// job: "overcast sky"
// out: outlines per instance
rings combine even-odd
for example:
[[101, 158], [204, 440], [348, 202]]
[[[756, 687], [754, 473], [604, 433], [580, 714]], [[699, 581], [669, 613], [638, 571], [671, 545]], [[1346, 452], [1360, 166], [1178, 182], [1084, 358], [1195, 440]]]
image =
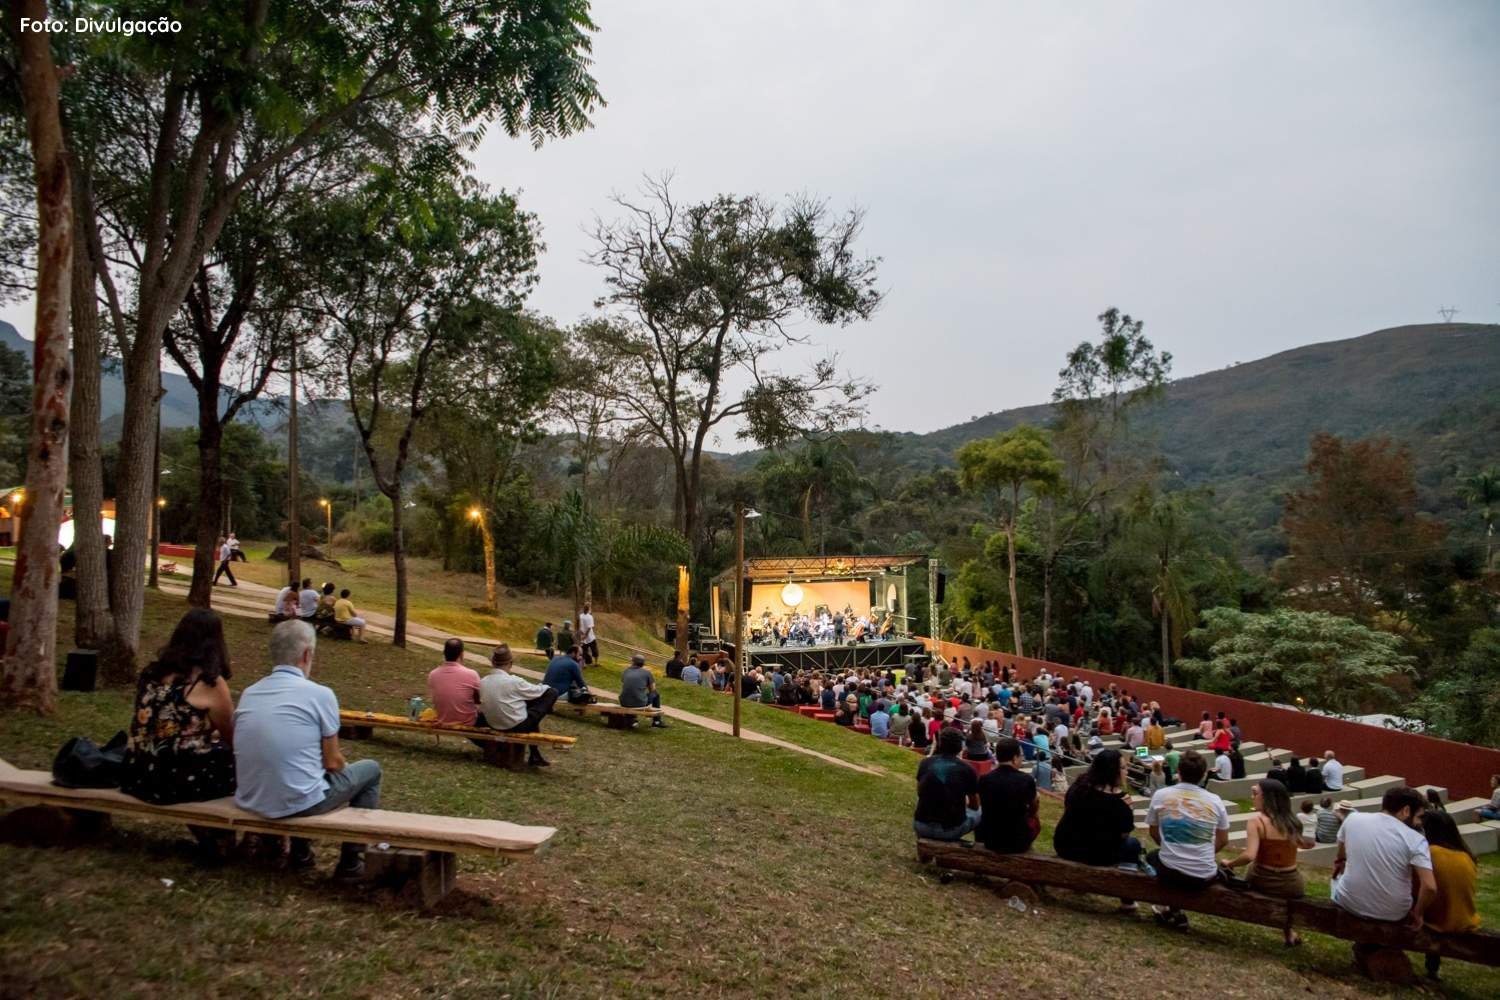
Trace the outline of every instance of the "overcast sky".
[[[1095, 315], [1112, 304], [1145, 319], [1152, 340], [1175, 355], [1175, 375], [1191, 375], [1307, 343], [1350, 337], [1388, 326], [1436, 320], [1439, 305], [1457, 306], [1460, 320], [1500, 321], [1500, 2], [1292, 2], [986, 3], [895, 0], [767, 0], [736, 4], [695, 0], [596, 1], [595, 73], [608, 101], [590, 132], [535, 150], [493, 134], [476, 157], [481, 179], [521, 192], [522, 204], [540, 216], [548, 249], [531, 305], [566, 322], [587, 314], [603, 283], [582, 259], [595, 213], [610, 216], [609, 193], [634, 190], [642, 174], [675, 170], [679, 198], [699, 199], [718, 192], [811, 193], [867, 211], [863, 249], [878, 256], [886, 303], [868, 324], [807, 331], [879, 387], [868, 422], [890, 429], [929, 431], [988, 411], [1048, 400], [1066, 349], [1096, 332]], [[14, 305], [1, 312], [29, 333], [31, 317]]]

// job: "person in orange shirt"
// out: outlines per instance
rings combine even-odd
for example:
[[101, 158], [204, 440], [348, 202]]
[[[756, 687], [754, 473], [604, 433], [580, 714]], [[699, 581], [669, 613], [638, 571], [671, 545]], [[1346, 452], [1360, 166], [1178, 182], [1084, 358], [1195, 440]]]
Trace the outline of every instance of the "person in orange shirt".
[[[1477, 867], [1472, 853], [1464, 841], [1453, 818], [1446, 811], [1426, 810], [1420, 816], [1419, 824], [1428, 842], [1437, 889], [1436, 896], [1423, 913], [1423, 923], [1430, 930], [1441, 933], [1462, 933], [1478, 929], [1481, 923], [1476, 908]], [[1435, 981], [1438, 977], [1442, 957], [1435, 953], [1428, 953], [1425, 960], [1427, 976]]]

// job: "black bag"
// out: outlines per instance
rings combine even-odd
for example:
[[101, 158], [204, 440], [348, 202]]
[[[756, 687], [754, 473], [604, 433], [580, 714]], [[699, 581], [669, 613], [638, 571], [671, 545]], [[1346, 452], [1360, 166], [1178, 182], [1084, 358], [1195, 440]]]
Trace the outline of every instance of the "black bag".
[[576, 705], [584, 705], [596, 703], [598, 699], [585, 687], [574, 684], [570, 686], [567, 697], [568, 703]]
[[99, 747], [88, 737], [73, 737], [64, 744], [55, 757], [52, 769], [54, 785], [70, 788], [117, 788], [121, 783], [127, 737], [125, 731], [119, 731], [103, 748]]

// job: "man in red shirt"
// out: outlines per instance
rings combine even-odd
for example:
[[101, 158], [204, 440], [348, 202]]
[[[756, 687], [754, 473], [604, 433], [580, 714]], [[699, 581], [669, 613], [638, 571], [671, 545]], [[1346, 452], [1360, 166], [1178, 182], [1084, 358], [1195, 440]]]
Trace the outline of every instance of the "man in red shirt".
[[450, 638], [444, 644], [445, 662], [430, 672], [427, 679], [429, 696], [440, 722], [467, 725], [474, 725], [478, 708], [479, 677], [476, 671], [462, 664], [464, 645], [460, 639]]

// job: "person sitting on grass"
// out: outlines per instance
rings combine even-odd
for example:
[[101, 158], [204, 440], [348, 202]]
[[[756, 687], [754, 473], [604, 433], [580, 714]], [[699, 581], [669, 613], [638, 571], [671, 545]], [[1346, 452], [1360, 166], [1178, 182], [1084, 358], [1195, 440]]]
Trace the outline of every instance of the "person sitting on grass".
[[[508, 645], [501, 643], [491, 654], [492, 671], [480, 681], [480, 713], [475, 721], [477, 725], [512, 734], [538, 733], [543, 718], [550, 713], [558, 697], [555, 687], [528, 681], [512, 673], [513, 659]], [[531, 745], [528, 760], [530, 766], [542, 767], [551, 766], [535, 745]]]
[[299, 610], [299, 588], [297, 579], [291, 579], [288, 585], [282, 588], [278, 593], [273, 610], [273, 614], [280, 619], [284, 620], [297, 617]]
[[330, 620], [334, 619], [336, 602], [335, 591], [335, 585], [331, 582], [325, 582], [318, 600], [315, 617], [320, 620]]
[[301, 588], [299, 592], [299, 600], [298, 617], [305, 621], [311, 621], [315, 616], [318, 610], [319, 592], [312, 588], [312, 578], [304, 578], [301, 582]]
[[[661, 700], [654, 676], [645, 666], [645, 657], [636, 653], [631, 660], [630, 666], [622, 672], [621, 685], [618, 701], [621, 707], [661, 709]], [[667, 724], [661, 715], [657, 715], [652, 722], [652, 728], [667, 728]]]
[[697, 686], [706, 686], [707, 682], [700, 667], [697, 654], [690, 654], [688, 662], [683, 668], [681, 680], [685, 683]]
[[[1246, 824], [1246, 846], [1239, 855], [1227, 862], [1229, 869], [1248, 864], [1247, 879], [1251, 889], [1269, 896], [1285, 899], [1301, 899], [1305, 893], [1305, 883], [1297, 863], [1297, 850], [1314, 846], [1314, 841], [1305, 835], [1302, 825], [1292, 811], [1289, 793], [1280, 782], [1264, 779], [1251, 786], [1251, 798], [1255, 813]], [[1284, 944], [1289, 947], [1300, 945], [1301, 939], [1292, 928], [1289, 920], [1284, 929]]]
[[455, 637], [447, 639], [444, 645], [444, 662], [429, 673], [427, 679], [429, 698], [436, 713], [438, 722], [448, 724], [475, 725], [478, 708], [480, 681], [478, 673], [463, 663], [464, 645], [462, 640]]
[[[289, 620], [274, 627], [268, 646], [273, 670], [244, 691], [233, 717], [237, 788], [234, 802], [241, 808], [271, 819], [322, 815], [345, 805], [376, 810], [380, 803], [381, 767], [375, 760], [346, 761], [339, 746], [339, 706], [333, 690], [311, 681], [317, 634], [307, 622]], [[345, 842], [334, 873], [336, 880], [355, 881], [363, 877], [365, 844]], [[315, 861], [309, 840], [292, 838], [291, 865], [296, 868], [310, 867]]]
[[[1428, 810], [1421, 815], [1421, 826], [1429, 847], [1436, 890], [1435, 897], [1423, 912], [1423, 922], [1428, 930], [1440, 933], [1463, 933], [1479, 930], [1480, 920], [1476, 905], [1478, 872], [1473, 853], [1464, 841], [1456, 823], [1448, 813]], [[1436, 952], [1425, 955], [1426, 974], [1431, 980], [1438, 980], [1441, 958]]]
[[972, 768], [957, 758], [963, 747], [963, 736], [956, 730], [942, 730], [938, 742], [938, 754], [922, 761], [917, 770], [917, 803], [913, 820], [913, 829], [918, 837], [946, 841], [958, 841], [979, 825], [981, 816], [979, 808], [978, 781]]
[[1032, 777], [1019, 769], [1020, 747], [1014, 740], [1002, 739], [997, 747], [998, 766], [977, 781], [980, 804], [980, 821], [976, 830], [976, 840], [990, 850], [1002, 853], [1026, 853], [1040, 831], [1038, 784]]
[[[1147, 860], [1165, 887], [1197, 892], [1218, 880], [1218, 869], [1215, 856], [1228, 842], [1229, 816], [1221, 799], [1200, 787], [1207, 772], [1207, 762], [1195, 751], [1188, 751], [1179, 760], [1178, 783], [1153, 793], [1146, 817], [1151, 839], [1161, 846], [1149, 854]], [[1153, 912], [1159, 922], [1184, 929], [1188, 922], [1185, 914], [1173, 907], [1153, 906]]]
[[558, 698], [565, 698], [570, 704], [589, 704], [594, 700], [585, 681], [579, 661], [580, 648], [576, 643], [560, 651], [550, 660], [541, 683], [554, 690]]
[[350, 599], [351, 591], [346, 588], [341, 591], [333, 606], [334, 622], [349, 627], [351, 638], [360, 643], [367, 643], [363, 633], [366, 626], [365, 618], [359, 617]]

